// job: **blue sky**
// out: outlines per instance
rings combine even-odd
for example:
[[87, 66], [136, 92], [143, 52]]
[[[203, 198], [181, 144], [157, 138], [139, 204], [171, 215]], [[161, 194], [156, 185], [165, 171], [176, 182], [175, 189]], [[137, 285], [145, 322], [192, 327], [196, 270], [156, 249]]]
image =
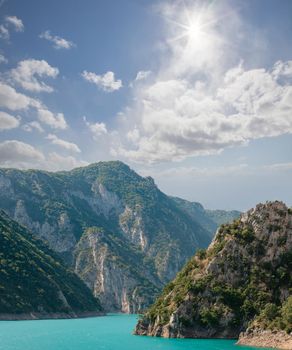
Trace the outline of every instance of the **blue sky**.
[[18, 1], [7, 0], [0, 3], [0, 166], [54, 170], [69, 169], [102, 160], [118, 159], [124, 161], [141, 174], [153, 176], [159, 187], [167, 193], [200, 202], [208, 208], [238, 209], [245, 210], [262, 201], [278, 199], [292, 205], [291, 177], [292, 173], [292, 2], [288, 0], [213, 1], [87, 0]]

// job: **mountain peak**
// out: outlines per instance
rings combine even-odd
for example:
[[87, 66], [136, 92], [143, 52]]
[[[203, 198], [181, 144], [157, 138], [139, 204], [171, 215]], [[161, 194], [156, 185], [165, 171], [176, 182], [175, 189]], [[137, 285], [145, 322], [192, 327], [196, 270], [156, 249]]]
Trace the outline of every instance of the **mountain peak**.
[[[205, 251], [200, 251], [189, 262], [177, 276], [164, 290], [162, 294], [137, 325], [136, 334], [156, 335], [168, 337], [203, 337], [236, 338], [241, 331], [245, 330], [250, 322], [259, 316], [260, 311], [269, 303], [273, 304], [275, 308], [280, 308], [289, 295], [289, 290], [292, 286], [291, 260], [292, 242], [292, 212], [283, 202], [276, 201], [258, 205], [230, 224], [222, 225], [218, 230], [209, 248]], [[279, 327], [286, 327], [284, 323], [279, 321]]]

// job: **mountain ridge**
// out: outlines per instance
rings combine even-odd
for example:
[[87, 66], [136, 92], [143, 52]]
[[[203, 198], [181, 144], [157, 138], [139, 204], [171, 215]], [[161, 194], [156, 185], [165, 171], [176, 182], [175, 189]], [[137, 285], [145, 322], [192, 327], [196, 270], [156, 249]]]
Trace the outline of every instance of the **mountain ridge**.
[[147, 335], [167, 337], [196, 338], [238, 338], [241, 332], [247, 332], [241, 334], [240, 344], [251, 344], [246, 339], [256, 333], [257, 328], [264, 332], [269, 329], [276, 334], [286, 331], [290, 340], [292, 313], [291, 314], [292, 268], [292, 209], [288, 208], [283, 202], [276, 201], [257, 205], [232, 223], [223, 225], [218, 230], [212, 242], [206, 251], [201, 250], [190, 260], [172, 282], [167, 285], [160, 296], [137, 324], [135, 333], [139, 335]]
[[[176, 273], [196, 250], [207, 246], [213, 235], [214, 223], [212, 229], [201, 226], [198, 212], [189, 213], [185, 207], [159, 190], [152, 178], [142, 177], [125, 164], [119, 161], [96, 163], [69, 171], [53, 172], [33, 170], [0, 169], [0, 205], [11, 217], [29, 229], [33, 234], [47, 242], [84, 280], [96, 296], [100, 296], [110, 311], [137, 312], [149, 305], [162, 286], [174, 277]], [[103, 269], [99, 268], [92, 257], [103, 257]], [[133, 275], [129, 274], [129, 267], [134, 264], [136, 271]], [[89, 228], [98, 228], [89, 235], [85, 234]], [[105, 235], [96, 234], [101, 229]], [[112, 303], [108, 304], [106, 299], [112, 299]], [[145, 292], [146, 285], [150, 292]], [[122, 274], [122, 278], [117, 277]]]
[[36, 239], [29, 231], [11, 219], [1, 210], [0, 215], [0, 313], [0, 319], [54, 318], [57, 317], [68, 318], [89, 315], [102, 315], [99, 301], [93, 297], [90, 291], [81, 280], [80, 278], [67, 268], [63, 266], [61, 259], [40, 240]]

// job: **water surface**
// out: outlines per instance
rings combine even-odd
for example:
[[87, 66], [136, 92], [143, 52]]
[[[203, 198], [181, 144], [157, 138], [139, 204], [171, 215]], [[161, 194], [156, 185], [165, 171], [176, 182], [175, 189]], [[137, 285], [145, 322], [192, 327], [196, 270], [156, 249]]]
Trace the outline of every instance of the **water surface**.
[[3, 350], [192, 350], [251, 350], [256, 348], [239, 346], [235, 346], [235, 341], [225, 340], [205, 340], [183, 339], [169, 339], [135, 336], [131, 334], [137, 320], [137, 316], [133, 315], [109, 315], [104, 317], [89, 318], [83, 319], [57, 320], [19, 321], [0, 321], [0, 349]]

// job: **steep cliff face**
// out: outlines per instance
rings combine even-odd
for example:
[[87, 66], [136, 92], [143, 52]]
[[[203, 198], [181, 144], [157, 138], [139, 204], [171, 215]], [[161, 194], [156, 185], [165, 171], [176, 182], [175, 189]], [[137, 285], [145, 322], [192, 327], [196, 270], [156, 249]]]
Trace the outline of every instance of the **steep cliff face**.
[[[154, 183], [153, 179], [141, 177], [121, 162], [102, 162], [67, 172], [53, 173], [35, 170], [23, 171], [12, 169], [0, 169], [0, 206], [14, 219], [29, 229], [38, 237], [47, 242], [52, 249], [60, 254], [66, 262], [76, 270], [96, 295], [100, 295], [102, 301], [108, 310], [139, 310], [153, 300], [157, 289], [171, 280], [197, 248], [206, 247], [211, 240], [212, 232], [201, 225], [197, 214], [188, 212], [176, 201], [162, 193]], [[103, 238], [88, 235], [86, 233], [91, 226], [103, 229]], [[152, 294], [142, 296], [140, 285], [141, 278], [148, 283]], [[109, 241], [115, 248], [114, 254], [109, 246]], [[140, 273], [133, 274], [133, 268]], [[112, 256], [120, 257], [113, 261]], [[92, 258], [96, 255], [96, 263]], [[132, 257], [130, 262], [127, 255]], [[102, 261], [103, 268], [99, 267]]]
[[292, 211], [281, 202], [269, 202], [265, 204], [260, 204], [230, 224], [221, 226], [208, 249], [197, 253], [170, 284], [166, 286], [162, 294], [139, 322], [136, 328], [136, 334], [168, 337], [221, 338], [237, 338], [269, 303], [280, 310], [282, 304], [287, 300], [292, 286], [292, 256]]
[[93, 297], [88, 287], [82, 282], [80, 278], [67, 268], [63, 266], [61, 259], [40, 240], [35, 239], [26, 229], [11, 219], [2, 211], [0, 211], [0, 319], [11, 319], [21, 317], [21, 318], [56, 317], [56, 314], [66, 317], [74, 317], [90, 313], [98, 314], [101, 308], [98, 300]]
[[154, 297], [158, 295], [158, 287], [162, 285], [155, 272], [154, 266], [149, 262], [145, 261], [143, 254], [128, 242], [129, 247], [123, 247], [124, 241], [108, 232], [106, 232], [101, 228], [93, 227], [88, 228], [77, 245], [75, 251], [75, 270], [99, 298], [102, 304], [106, 310], [117, 311], [121, 311], [127, 313], [137, 313], [144, 309], [152, 302]]

